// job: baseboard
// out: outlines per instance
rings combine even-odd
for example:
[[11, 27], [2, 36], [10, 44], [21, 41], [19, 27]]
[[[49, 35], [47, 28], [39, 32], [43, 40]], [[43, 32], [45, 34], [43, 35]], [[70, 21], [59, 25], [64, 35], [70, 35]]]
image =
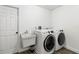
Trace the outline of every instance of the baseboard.
[[76, 49], [69, 46], [66, 46], [64, 47], [74, 52], [79, 54], [79, 50]]

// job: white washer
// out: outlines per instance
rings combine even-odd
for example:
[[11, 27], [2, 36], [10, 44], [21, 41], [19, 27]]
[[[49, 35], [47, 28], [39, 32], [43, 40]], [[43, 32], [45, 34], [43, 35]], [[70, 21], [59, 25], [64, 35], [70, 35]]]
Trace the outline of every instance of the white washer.
[[35, 33], [37, 37], [35, 49], [35, 52], [38, 54], [49, 54], [54, 53], [55, 47], [55, 38], [53, 33], [50, 32], [52, 31], [46, 30], [36, 30]]
[[55, 43], [56, 47], [55, 45], [55, 50], [58, 50], [65, 46], [65, 35], [63, 31], [64, 30], [58, 30], [56, 31], [55, 32], [55, 36], [56, 40], [55, 41], [56, 45]]

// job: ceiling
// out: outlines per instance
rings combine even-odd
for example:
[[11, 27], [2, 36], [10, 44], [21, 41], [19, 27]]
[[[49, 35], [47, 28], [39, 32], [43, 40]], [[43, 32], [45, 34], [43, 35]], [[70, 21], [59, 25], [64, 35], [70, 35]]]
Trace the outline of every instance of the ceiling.
[[37, 5], [39, 6], [46, 9], [53, 10], [56, 8], [60, 7], [62, 5]]

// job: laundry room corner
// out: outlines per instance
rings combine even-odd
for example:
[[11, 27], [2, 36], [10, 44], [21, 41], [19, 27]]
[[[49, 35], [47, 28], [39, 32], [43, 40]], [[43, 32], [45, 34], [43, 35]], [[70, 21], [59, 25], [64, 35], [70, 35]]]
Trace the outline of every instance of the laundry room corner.
[[76, 15], [79, 15], [79, 6], [77, 5], [72, 5], [74, 6], [70, 5], [66, 5], [68, 6], [64, 5], [52, 11], [52, 22], [53, 26], [58, 27], [59, 26], [64, 28], [64, 31], [66, 35], [66, 48], [70, 49], [71, 50], [77, 52], [75, 53], [79, 53], [79, 46], [78, 48], [79, 42], [78, 44], [79, 40], [78, 38], [79, 38], [78, 34], [79, 36], [79, 25], [78, 27], [79, 23], [77, 22], [79, 22], [78, 18], [79, 20], [79, 16]]

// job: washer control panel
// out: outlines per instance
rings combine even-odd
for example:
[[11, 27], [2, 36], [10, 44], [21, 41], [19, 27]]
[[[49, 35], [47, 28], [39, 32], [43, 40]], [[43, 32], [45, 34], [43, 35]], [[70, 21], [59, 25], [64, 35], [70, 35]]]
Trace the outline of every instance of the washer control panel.
[[54, 33], [54, 31], [53, 30], [49, 30], [41, 33], [45, 34], [47, 33], [50, 34]]
[[51, 33], [54, 33], [54, 31], [51, 31]]
[[49, 34], [54, 33], [54, 31], [48, 31]]

